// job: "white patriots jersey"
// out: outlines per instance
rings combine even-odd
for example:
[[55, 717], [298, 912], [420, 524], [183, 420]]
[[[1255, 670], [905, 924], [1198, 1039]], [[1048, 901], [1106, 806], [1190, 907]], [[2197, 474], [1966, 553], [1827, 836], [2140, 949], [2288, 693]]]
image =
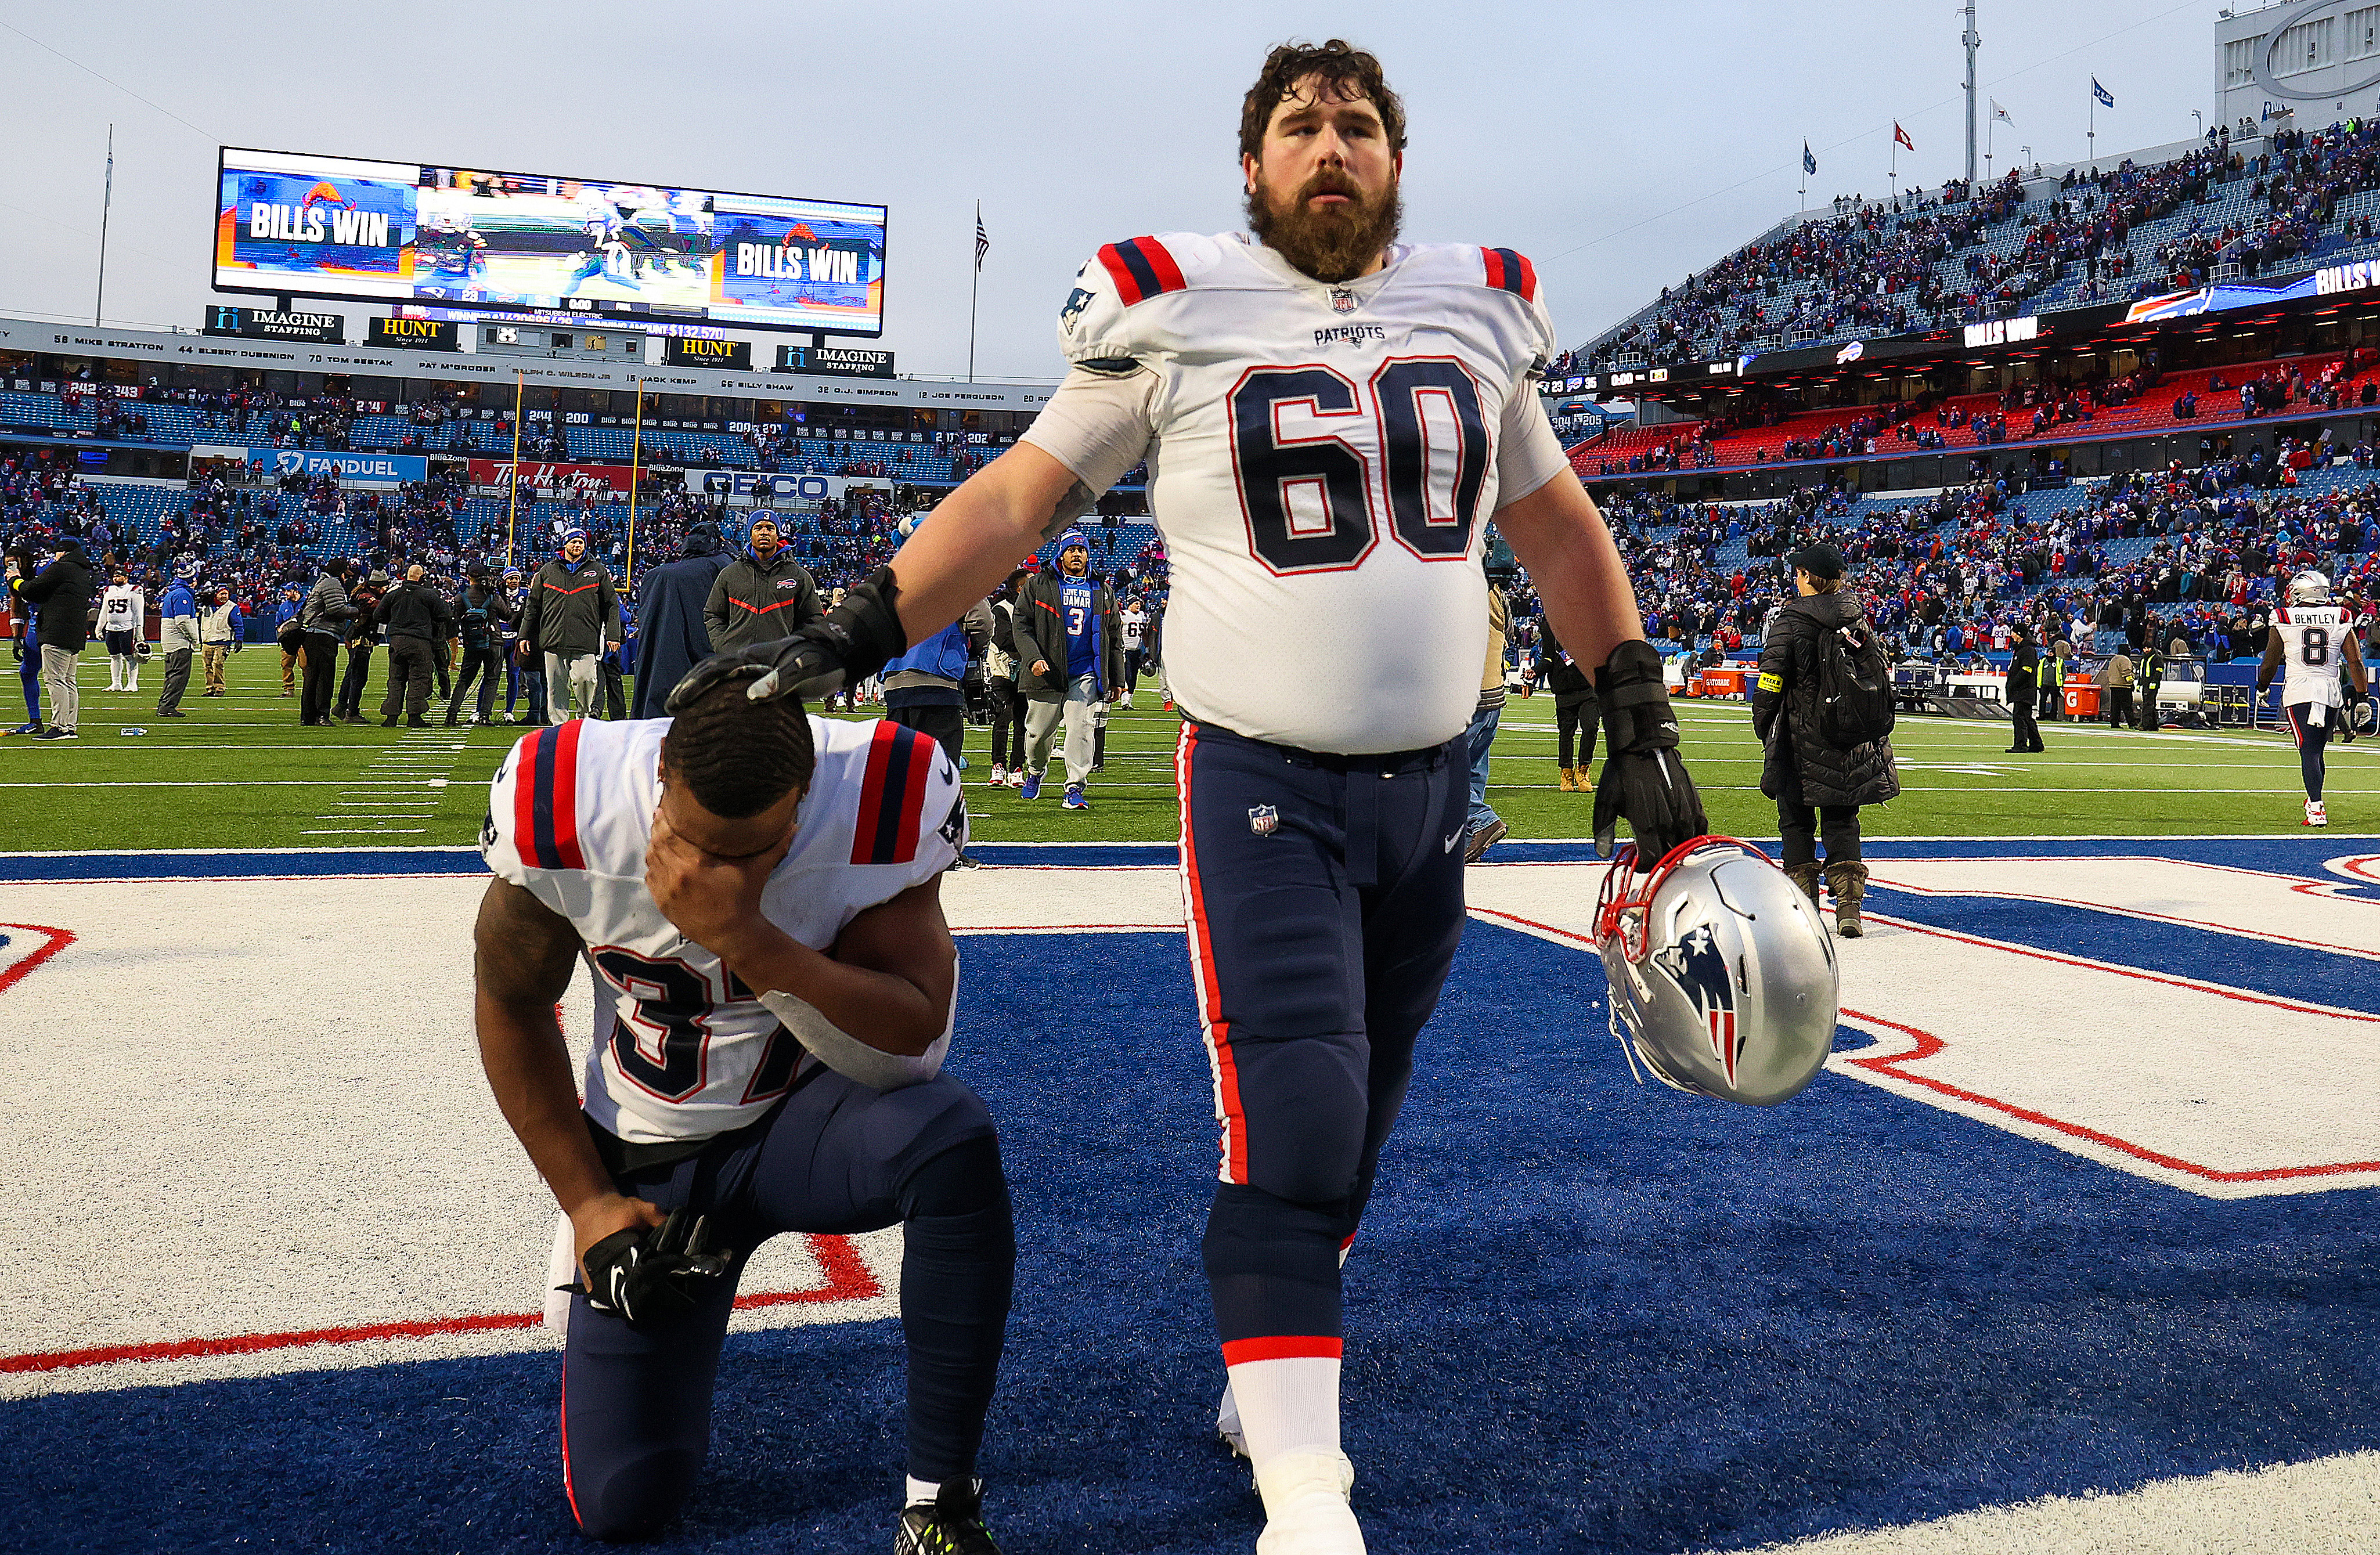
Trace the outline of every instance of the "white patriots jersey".
[[1397, 247], [1381, 271], [1341, 285], [1318, 283], [1245, 235], [1167, 234], [1106, 246], [1083, 269], [1060, 317], [1060, 342], [1070, 362], [1092, 374], [1149, 373], [1149, 500], [1170, 559], [1172, 591], [1164, 641], [1170, 693], [1190, 716], [1252, 737], [1329, 753], [1359, 754], [1432, 747], [1463, 731], [1475, 707], [1489, 625], [1482, 554], [1490, 515], [1565, 468], [1534, 383], [1557, 344], [1530, 262], [1512, 250], [1450, 245]]
[[2280, 638], [2285, 675], [2282, 704], [2317, 703], [2333, 707], [2341, 706], [2340, 672], [2345, 651], [2343, 642], [2354, 625], [2350, 613], [2338, 607], [2290, 605], [2277, 609], [2272, 629]]
[[[528, 735], [515, 747], [493, 778], [480, 848], [492, 870], [570, 920], [581, 938], [597, 994], [597, 1026], [584, 1076], [585, 1110], [596, 1124], [632, 1144], [705, 1138], [756, 1121], [789, 1088], [806, 1055], [795, 1039], [717, 956], [683, 937], [659, 910], [643, 882], [667, 719], [615, 722], [575, 721]], [[801, 944], [827, 951], [855, 916], [940, 874], [965, 844], [966, 816], [955, 768], [935, 740], [893, 723], [811, 720], [817, 768], [798, 812], [795, 839], [762, 893], [762, 913]]]
[[128, 585], [111, 585], [102, 592], [98, 627], [103, 632], [137, 631], [144, 629], [144, 601], [141, 589]]

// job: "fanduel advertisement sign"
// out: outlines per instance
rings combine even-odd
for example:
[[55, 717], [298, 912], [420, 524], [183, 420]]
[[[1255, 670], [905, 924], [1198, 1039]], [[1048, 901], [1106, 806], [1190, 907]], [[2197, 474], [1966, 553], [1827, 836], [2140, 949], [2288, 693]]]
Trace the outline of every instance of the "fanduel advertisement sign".
[[244, 463], [261, 462], [270, 475], [276, 479], [298, 473], [312, 479], [330, 474], [342, 480], [392, 483], [426, 480], [429, 461], [425, 456], [376, 454], [334, 453], [310, 450], [258, 449], [201, 444], [192, 448], [193, 458], [236, 458]]

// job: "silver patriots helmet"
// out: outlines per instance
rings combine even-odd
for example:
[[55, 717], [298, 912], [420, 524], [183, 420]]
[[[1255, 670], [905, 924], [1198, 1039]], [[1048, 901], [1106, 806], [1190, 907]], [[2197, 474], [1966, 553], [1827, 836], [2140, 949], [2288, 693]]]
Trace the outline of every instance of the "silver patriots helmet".
[[2290, 603], [2313, 605], [2329, 602], [2331, 593], [2331, 584], [2327, 576], [2318, 571], [2309, 570], [2296, 576], [2289, 585], [2289, 596]]
[[1761, 851], [1732, 838], [1703, 836], [1679, 845], [1646, 873], [1635, 870], [1632, 848], [1614, 858], [1597, 899], [1594, 936], [1609, 984], [1611, 1027], [1634, 1071], [1638, 1060], [1673, 1088], [1752, 1105], [1771, 1106], [1791, 1099], [1811, 1082], [1828, 1057], [1839, 1014], [1838, 967], [1832, 941], [1809, 897]]

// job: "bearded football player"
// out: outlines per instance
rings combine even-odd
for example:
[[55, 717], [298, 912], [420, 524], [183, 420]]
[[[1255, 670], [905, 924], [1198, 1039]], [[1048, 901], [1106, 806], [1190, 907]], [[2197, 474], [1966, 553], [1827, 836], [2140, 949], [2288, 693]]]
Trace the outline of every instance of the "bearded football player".
[[[994, 1555], [974, 1466], [1002, 1345], [1014, 1263], [1011, 1210], [994, 1127], [980, 1100], [940, 1066], [951, 1039], [957, 958], [939, 905], [939, 881], [965, 843], [957, 771], [932, 738], [899, 725], [813, 720], [795, 699], [750, 700], [747, 672], [689, 701], [674, 720], [563, 723], [520, 741], [495, 775], [481, 847], [493, 874], [477, 924], [475, 1014], [482, 1062], [502, 1112], [565, 1212], [556, 1262], [576, 1267], [560, 1393], [563, 1487], [578, 1526], [603, 1540], [650, 1537], [663, 1529], [691, 1488], [708, 1453], [711, 1393], [738, 1278], [751, 1251], [771, 1234], [905, 1227], [900, 1304], [908, 1354], [907, 1494], [895, 1514], [895, 1555]], [[554, 1006], [582, 959], [598, 990], [598, 1027], [580, 1101]]]
[[1185, 719], [1176, 746], [1182, 867], [1193, 971], [1222, 1148], [1202, 1250], [1227, 1379], [1218, 1427], [1251, 1462], [1266, 1520], [1259, 1555], [1345, 1555], [1364, 1549], [1341, 1440], [1342, 1270], [1464, 921], [1462, 847], [1468, 798], [1464, 745], [1488, 638], [1483, 546], [1491, 518], [1527, 569], [1557, 634], [1595, 676], [1609, 742], [1594, 826], [1607, 853], [1624, 817], [1646, 866], [1705, 829], [1698, 796], [1677, 757], [1678, 728], [1620, 555], [1548, 425], [1536, 382], [1558, 342], [1532, 263], [1511, 249], [1399, 241], [1405, 116], [1376, 58], [1337, 41], [1275, 49], [1243, 103], [1239, 143], [1250, 231], [1141, 237], [1103, 247], [1080, 272], [1060, 308], [1059, 340], [1072, 371], [1020, 443], [958, 489], [891, 564], [797, 637], [697, 669], [681, 696], [760, 662], [759, 697], [856, 678], [953, 618], [1145, 457], [1173, 581], [1165, 647], [1168, 685]]

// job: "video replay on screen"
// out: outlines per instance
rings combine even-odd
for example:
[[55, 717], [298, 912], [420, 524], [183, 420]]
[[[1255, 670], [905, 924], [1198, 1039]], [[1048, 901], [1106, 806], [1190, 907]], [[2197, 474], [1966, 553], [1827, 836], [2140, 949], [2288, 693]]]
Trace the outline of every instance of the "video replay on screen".
[[888, 208], [808, 199], [224, 147], [221, 151], [212, 283], [215, 290], [504, 310], [587, 312], [615, 320], [641, 318], [865, 336], [881, 335]]

